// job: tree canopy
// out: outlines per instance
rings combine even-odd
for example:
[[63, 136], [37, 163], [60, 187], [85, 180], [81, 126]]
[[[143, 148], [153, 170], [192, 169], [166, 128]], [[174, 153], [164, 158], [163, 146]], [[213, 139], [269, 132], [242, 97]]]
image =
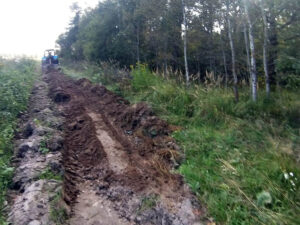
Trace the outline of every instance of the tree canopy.
[[[256, 51], [254, 56], [257, 64], [258, 83], [264, 79], [263, 47], [266, 47], [266, 57], [270, 84], [274, 85], [279, 75], [283, 77], [287, 74], [299, 75], [300, 69], [300, 54], [298, 50], [300, 46], [300, 36], [299, 9], [300, 4], [298, 0], [201, 0], [184, 0], [184, 11], [182, 0], [106, 0], [99, 3], [97, 7], [83, 12], [77, 7], [72, 7], [74, 16], [67, 31], [59, 37], [57, 42], [61, 50], [61, 56], [66, 59], [75, 60], [85, 60], [96, 62], [113, 60], [118, 62], [122, 66], [129, 67], [139, 62], [148, 64], [151, 69], [164, 71], [168, 68], [175, 70], [185, 71], [183, 38], [184, 30], [183, 11], [186, 15], [187, 49], [188, 67], [191, 74], [201, 81], [207, 72], [218, 76], [228, 74], [228, 81], [233, 80], [233, 73], [235, 68], [238, 81], [250, 81], [249, 38], [249, 26], [250, 24]], [[230, 47], [229, 32], [231, 33], [235, 54], [235, 64], [232, 68], [232, 52]], [[244, 3], [246, 3], [250, 20], [247, 20]]]

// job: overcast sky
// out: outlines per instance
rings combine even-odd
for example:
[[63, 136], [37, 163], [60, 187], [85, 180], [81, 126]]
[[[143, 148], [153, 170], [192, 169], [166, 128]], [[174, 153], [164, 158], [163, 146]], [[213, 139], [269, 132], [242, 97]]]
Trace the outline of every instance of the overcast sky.
[[70, 21], [72, 16], [70, 5], [76, 1], [82, 8], [93, 7], [97, 4], [99, 0], [29, 0], [0, 0], [0, 55], [22, 55], [22, 54], [41, 57], [45, 49], [54, 48], [57, 37], [64, 32]]

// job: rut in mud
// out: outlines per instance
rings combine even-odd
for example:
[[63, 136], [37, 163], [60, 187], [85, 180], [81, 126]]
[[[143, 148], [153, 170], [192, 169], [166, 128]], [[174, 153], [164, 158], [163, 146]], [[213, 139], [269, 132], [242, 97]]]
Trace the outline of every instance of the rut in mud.
[[169, 125], [158, 118], [146, 104], [142, 103], [130, 106], [129, 102], [109, 91], [105, 87], [98, 85], [93, 85], [86, 79], [75, 81], [52, 69], [46, 75], [50, 88], [50, 96], [58, 105], [66, 119], [65, 132], [66, 133], [63, 154], [63, 166], [65, 170], [64, 178], [63, 193], [64, 200], [71, 206], [71, 213], [70, 224], [99, 224], [103, 225], [116, 224], [183, 224], [190, 225], [203, 224], [204, 210], [200, 210], [200, 206], [185, 184], [181, 176], [175, 173], [170, 172], [180, 157], [179, 149], [173, 139], [169, 136], [172, 131]]

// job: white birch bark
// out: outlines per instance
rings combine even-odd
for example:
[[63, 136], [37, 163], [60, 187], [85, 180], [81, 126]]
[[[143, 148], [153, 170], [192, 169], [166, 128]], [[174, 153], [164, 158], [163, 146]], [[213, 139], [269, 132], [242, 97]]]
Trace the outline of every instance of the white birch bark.
[[186, 15], [185, 6], [186, 8], [184, 0], [182, 0], [182, 4], [183, 18], [183, 23], [184, 27], [183, 34], [184, 50], [184, 55], [185, 71], [186, 81], [186, 85], [189, 86], [189, 71], [188, 67], [187, 50], [187, 26]]
[[247, 59], [246, 58], [247, 64], [247, 69], [250, 77], [251, 75], [250, 60], [249, 46], [247, 32], [247, 28], [245, 23], [244, 26], [244, 31], [243, 29], [244, 37], [246, 51], [246, 55]]
[[265, 77], [266, 87], [266, 93], [268, 97], [270, 94], [270, 83], [268, 67], [268, 59], [267, 55], [268, 49], [268, 29], [267, 20], [264, 8], [264, 4], [263, 0], [261, 0], [260, 5], [262, 15], [264, 26], [264, 37], [263, 54], [263, 61]]
[[228, 84], [228, 74], [227, 65], [226, 54], [225, 54], [223, 41], [220, 33], [220, 38], [222, 53], [224, 66], [225, 78], [225, 86], [227, 90]]
[[244, 6], [247, 20], [249, 29], [249, 37], [251, 56], [251, 81], [252, 99], [253, 101], [257, 101], [257, 78], [255, 53], [255, 48], [253, 32], [253, 26], [250, 18], [248, 6], [246, 0], [242, 0], [244, 1]]
[[238, 80], [236, 72], [236, 64], [235, 49], [233, 40], [232, 36], [232, 32], [231, 23], [229, 16], [229, 3], [227, 0], [227, 18], [228, 32], [228, 36], [230, 44], [232, 60], [232, 71], [234, 82], [234, 90], [235, 100], [238, 101], [239, 99], [238, 89], [237, 84], [238, 86]]

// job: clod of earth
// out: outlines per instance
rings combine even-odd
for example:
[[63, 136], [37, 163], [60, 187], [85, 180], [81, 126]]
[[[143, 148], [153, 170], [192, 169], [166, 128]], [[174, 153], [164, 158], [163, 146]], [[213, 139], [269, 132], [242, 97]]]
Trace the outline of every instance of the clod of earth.
[[70, 97], [69, 95], [62, 92], [58, 92], [60, 93], [56, 93], [54, 99], [55, 102], [57, 103], [61, 103], [70, 101]]

